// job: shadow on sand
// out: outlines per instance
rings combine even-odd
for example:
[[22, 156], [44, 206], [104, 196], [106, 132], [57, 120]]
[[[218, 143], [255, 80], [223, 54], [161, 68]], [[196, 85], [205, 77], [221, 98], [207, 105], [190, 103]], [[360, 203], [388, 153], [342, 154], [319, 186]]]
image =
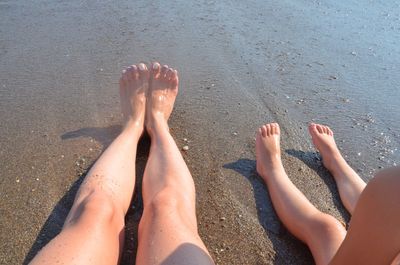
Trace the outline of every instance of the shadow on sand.
[[311, 253], [306, 245], [305, 245], [290, 234], [280, 221], [274, 209], [266, 186], [256, 171], [256, 161], [249, 159], [240, 159], [235, 162], [229, 163], [224, 165], [224, 168], [234, 170], [246, 178], [251, 184], [253, 188], [258, 218], [259, 222], [266, 232], [268, 238], [271, 242], [276, 255], [273, 260], [273, 264], [281, 265], [286, 264], [298, 264], [300, 265], [313, 264], [313, 261]]
[[[137, 245], [137, 230], [143, 209], [141, 191], [141, 184], [145, 166], [148, 156], [150, 144], [150, 140], [147, 135], [144, 135], [138, 145], [136, 163], [136, 184], [131, 206], [126, 216], [125, 237], [125, 242], [120, 264], [135, 264]], [[93, 164], [86, 169], [84, 174], [77, 179], [63, 197], [58, 202], [42, 227], [34, 243], [25, 258], [23, 264], [28, 264], [43, 247], [60, 232], [70, 209], [71, 209], [75, 196], [83, 180]], [[84, 128], [66, 133], [61, 136], [62, 140], [71, 139], [81, 137], [90, 137], [96, 140], [103, 145], [103, 151], [108, 147], [121, 131], [122, 127], [118, 125], [114, 125], [106, 128], [98, 128], [94, 127]]]
[[[260, 223], [267, 232], [269, 238], [274, 246], [274, 248], [278, 255], [273, 264], [288, 264], [287, 261], [280, 259], [279, 256], [284, 257], [288, 255], [285, 251], [290, 251], [290, 256], [300, 257], [302, 259], [296, 261], [296, 264], [312, 264], [313, 260], [311, 254], [306, 245], [297, 240], [290, 234], [279, 220], [274, 209], [267, 189], [263, 181], [256, 171], [256, 161], [249, 159], [240, 159], [235, 162], [225, 164], [224, 168], [234, 170], [249, 180], [253, 188], [258, 217]], [[316, 172], [326, 184], [332, 194], [334, 204], [337, 208], [344, 219], [348, 223], [350, 216], [340, 201], [340, 197], [334, 179], [326, 168], [322, 166], [320, 157], [315, 152], [306, 152], [290, 149], [286, 153], [300, 160], [310, 168]], [[282, 243], [286, 245], [284, 247]]]
[[76, 138], [87, 137], [95, 139], [95, 140], [101, 144], [102, 144], [103, 150], [103, 152], [120, 133], [122, 129], [122, 125], [113, 125], [105, 128], [91, 127], [83, 128], [73, 131], [68, 132], [63, 134], [61, 137], [62, 140], [67, 140]]
[[254, 191], [254, 196], [256, 204], [258, 218], [260, 223], [264, 229], [269, 231], [275, 234], [278, 234], [283, 232], [281, 223], [278, 218], [273, 207], [271, 200], [270, 200], [268, 191], [262, 179], [261, 179], [256, 171], [256, 161], [248, 159], [240, 159], [235, 162], [224, 165], [224, 169], [225, 168], [233, 170], [237, 172], [248, 179], [252, 186]]

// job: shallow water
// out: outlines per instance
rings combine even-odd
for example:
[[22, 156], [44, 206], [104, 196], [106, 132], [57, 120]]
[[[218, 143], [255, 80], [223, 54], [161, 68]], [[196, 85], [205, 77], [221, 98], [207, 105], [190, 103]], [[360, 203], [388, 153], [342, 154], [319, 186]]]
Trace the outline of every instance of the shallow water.
[[[314, 121], [330, 125], [334, 131], [338, 144], [350, 163], [367, 181], [378, 168], [391, 166], [399, 161], [400, 117], [397, 106], [400, 98], [398, 66], [400, 61], [400, 4], [393, 1], [199, 1], [123, 1], [4, 1], [0, 3], [0, 115], [2, 122], [0, 129], [0, 189], [1, 233], [0, 264], [19, 264], [27, 260], [59, 230], [82, 175], [118, 132], [120, 121], [117, 82], [121, 68], [136, 62], [157, 60], [177, 68], [181, 77], [180, 93], [171, 122], [172, 131], [180, 147], [187, 143], [190, 148], [184, 155], [196, 183], [198, 203], [199, 230], [214, 259], [220, 264], [309, 264], [312, 259], [308, 250], [285, 230], [276, 218], [264, 186], [255, 173], [254, 132], [260, 124], [271, 121], [280, 122], [283, 132], [284, 163], [292, 180], [318, 208], [348, 222], [349, 217], [342, 206], [332, 179], [322, 166], [312, 147], [307, 131], [307, 122]], [[135, 243], [135, 225], [141, 214], [133, 210], [129, 219], [127, 240], [132, 247]], [[135, 249], [128, 246], [121, 263], [126, 264], [133, 260]], [[147, 156], [143, 151], [139, 156], [139, 177]]]

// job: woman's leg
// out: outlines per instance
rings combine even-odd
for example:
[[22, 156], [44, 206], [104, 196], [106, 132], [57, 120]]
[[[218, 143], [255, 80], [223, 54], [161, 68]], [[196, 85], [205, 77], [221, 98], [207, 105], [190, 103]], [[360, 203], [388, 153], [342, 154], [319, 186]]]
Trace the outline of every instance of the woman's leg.
[[328, 264], [336, 252], [343, 240], [346, 234], [344, 227], [335, 218], [316, 209], [294, 185], [288, 177], [281, 162], [280, 141], [280, 130], [279, 125], [275, 123], [263, 125], [257, 132], [256, 141], [257, 170], [267, 185], [270, 196], [274, 207], [280, 219], [292, 234], [308, 245], [317, 264]]
[[371, 180], [361, 194], [352, 217], [347, 235], [334, 258], [330, 264], [375, 264], [385, 264], [400, 265], [400, 212], [399, 208], [400, 204], [400, 167], [396, 167], [379, 172], [376, 177]]
[[146, 126], [151, 138], [151, 145], [149, 158], [145, 170], [143, 180], [143, 193], [144, 210], [139, 227], [139, 242], [137, 258], [137, 264], [186, 264], [214, 264], [206, 248], [198, 234], [195, 207], [195, 189], [192, 177], [184, 161], [178, 148], [169, 132], [167, 121], [171, 113], [178, 90], [178, 79], [177, 72], [167, 66], [160, 67], [159, 63], [153, 63], [152, 68], [148, 100], [146, 110]]
[[120, 89], [122, 109], [126, 122], [124, 129], [120, 134], [100, 157], [91, 169], [80, 188], [61, 232], [47, 245], [43, 248], [33, 260], [31, 264], [117, 264], [122, 246], [124, 235], [124, 217], [130, 204], [135, 182], [135, 161], [137, 144], [143, 130], [145, 110], [145, 94], [148, 87], [148, 71], [144, 63], [138, 66], [132, 66], [124, 71], [120, 81]]
[[323, 159], [324, 166], [332, 173], [337, 184], [341, 199], [344, 205], [351, 215], [353, 214], [355, 206], [361, 193], [365, 187], [367, 185], [354, 170], [350, 167], [342, 156], [336, 145], [332, 131], [329, 127], [318, 124], [310, 124], [309, 129], [314, 144], [321, 154]]

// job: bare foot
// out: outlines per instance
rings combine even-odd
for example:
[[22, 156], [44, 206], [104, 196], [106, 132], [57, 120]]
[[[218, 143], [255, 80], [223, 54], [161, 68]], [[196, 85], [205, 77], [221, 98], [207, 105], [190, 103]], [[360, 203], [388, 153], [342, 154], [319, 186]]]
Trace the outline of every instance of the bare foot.
[[145, 113], [146, 98], [146, 94], [148, 89], [149, 83], [149, 72], [146, 65], [142, 63], [138, 65], [133, 65], [123, 70], [122, 75], [120, 79], [120, 95], [122, 112], [127, 126], [129, 124], [134, 124], [139, 127], [143, 129]]
[[280, 139], [280, 126], [276, 123], [271, 123], [262, 126], [258, 129], [256, 137], [256, 152], [257, 168], [257, 172], [264, 178], [265, 182], [273, 170], [277, 169], [280, 170], [283, 168], [281, 160]]
[[179, 82], [178, 75], [177, 71], [165, 65], [161, 67], [159, 63], [157, 62], [152, 64], [152, 68], [150, 74], [150, 82], [148, 98], [148, 103], [146, 109], [146, 128], [150, 133], [154, 128], [155, 124], [162, 123], [167, 126], [167, 122], [172, 112], [174, 105], [175, 100], [178, 92], [178, 86]]
[[316, 148], [318, 149], [322, 156], [324, 166], [331, 172], [338, 186], [340, 196], [343, 203], [348, 211], [353, 214], [356, 205], [359, 197], [366, 185], [366, 184], [361, 178], [347, 163], [338, 149], [334, 139], [332, 130], [327, 126], [313, 123], [309, 125], [309, 131], [312, 137], [313, 142]]
[[312, 137], [312, 140], [315, 146], [322, 156], [324, 166], [331, 171], [334, 169], [336, 160], [343, 159], [338, 149], [334, 139], [332, 130], [327, 126], [311, 123], [309, 126], [309, 132]]

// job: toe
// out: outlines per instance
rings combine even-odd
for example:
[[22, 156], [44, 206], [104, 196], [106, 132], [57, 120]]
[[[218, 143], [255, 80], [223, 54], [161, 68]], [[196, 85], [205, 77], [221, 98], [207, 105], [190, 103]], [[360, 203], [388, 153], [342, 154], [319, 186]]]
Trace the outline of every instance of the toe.
[[124, 75], [121, 75], [120, 80], [119, 78], [119, 82], [120, 86], [119, 85], [120, 90], [121, 102], [124, 97], [125, 97], [126, 89], [126, 80], [124, 79]]
[[318, 132], [322, 134], [323, 133], [323, 129], [321, 125], [316, 125], [316, 128]]
[[275, 134], [275, 124], [274, 123], [270, 123], [271, 131], [270, 130], [271, 134], [271, 135]]
[[178, 71], [177, 70], [173, 70], [173, 78], [174, 80], [178, 79]]
[[328, 127], [327, 126], [328, 132], [328, 134], [331, 136], [333, 136], [333, 131]]
[[168, 65], [163, 65], [163, 67], [161, 69], [160, 77], [165, 78], [166, 76], [166, 74], [169, 68]]
[[146, 64], [142, 63], [141, 62], [138, 66], [139, 73], [139, 77], [140, 79], [144, 79], [148, 78], [149, 73], [147, 68]]
[[133, 72], [133, 68], [132, 66], [128, 66], [126, 69], [126, 74], [125, 72], [126, 80], [129, 81], [133, 79], [134, 79]]
[[179, 81], [178, 74], [177, 70], [173, 70], [174, 74], [173, 72], [173, 77], [172, 79], [174, 87], [177, 88], [178, 86]]
[[125, 85], [125, 81], [122, 73], [121, 76], [119, 80], [119, 82], [120, 86], [124, 86]]
[[316, 130], [316, 128], [317, 124], [313, 123], [311, 123], [310, 122], [309, 127], [311, 130]]
[[151, 73], [153, 78], [158, 78], [160, 74], [160, 71], [161, 67], [159, 63], [157, 62], [153, 62], [152, 67]]
[[264, 137], [268, 136], [267, 135], [267, 130], [266, 125], [263, 125], [261, 128], [263, 138]]
[[272, 128], [271, 124], [267, 124], [266, 126], [267, 130], [267, 136], [271, 136], [272, 134]]
[[168, 80], [172, 80], [173, 75], [174, 73], [172, 69], [170, 68], [167, 70], [166, 77]]
[[273, 123], [273, 133], [276, 134], [280, 134], [280, 128], [278, 123]]
[[261, 127], [257, 129], [256, 134], [256, 141], [257, 141], [259, 140], [257, 139], [262, 137], [262, 128]]
[[121, 78], [124, 83], [126, 83], [128, 80], [128, 70], [126, 69], [125, 68], [122, 72], [122, 74]]
[[310, 123], [308, 127], [309, 132], [312, 136], [313, 132], [314, 134], [316, 130], [315, 126], [316, 126], [314, 123]]
[[135, 80], [138, 79], [138, 67], [136, 65], [132, 65], [131, 68], [131, 78]]

